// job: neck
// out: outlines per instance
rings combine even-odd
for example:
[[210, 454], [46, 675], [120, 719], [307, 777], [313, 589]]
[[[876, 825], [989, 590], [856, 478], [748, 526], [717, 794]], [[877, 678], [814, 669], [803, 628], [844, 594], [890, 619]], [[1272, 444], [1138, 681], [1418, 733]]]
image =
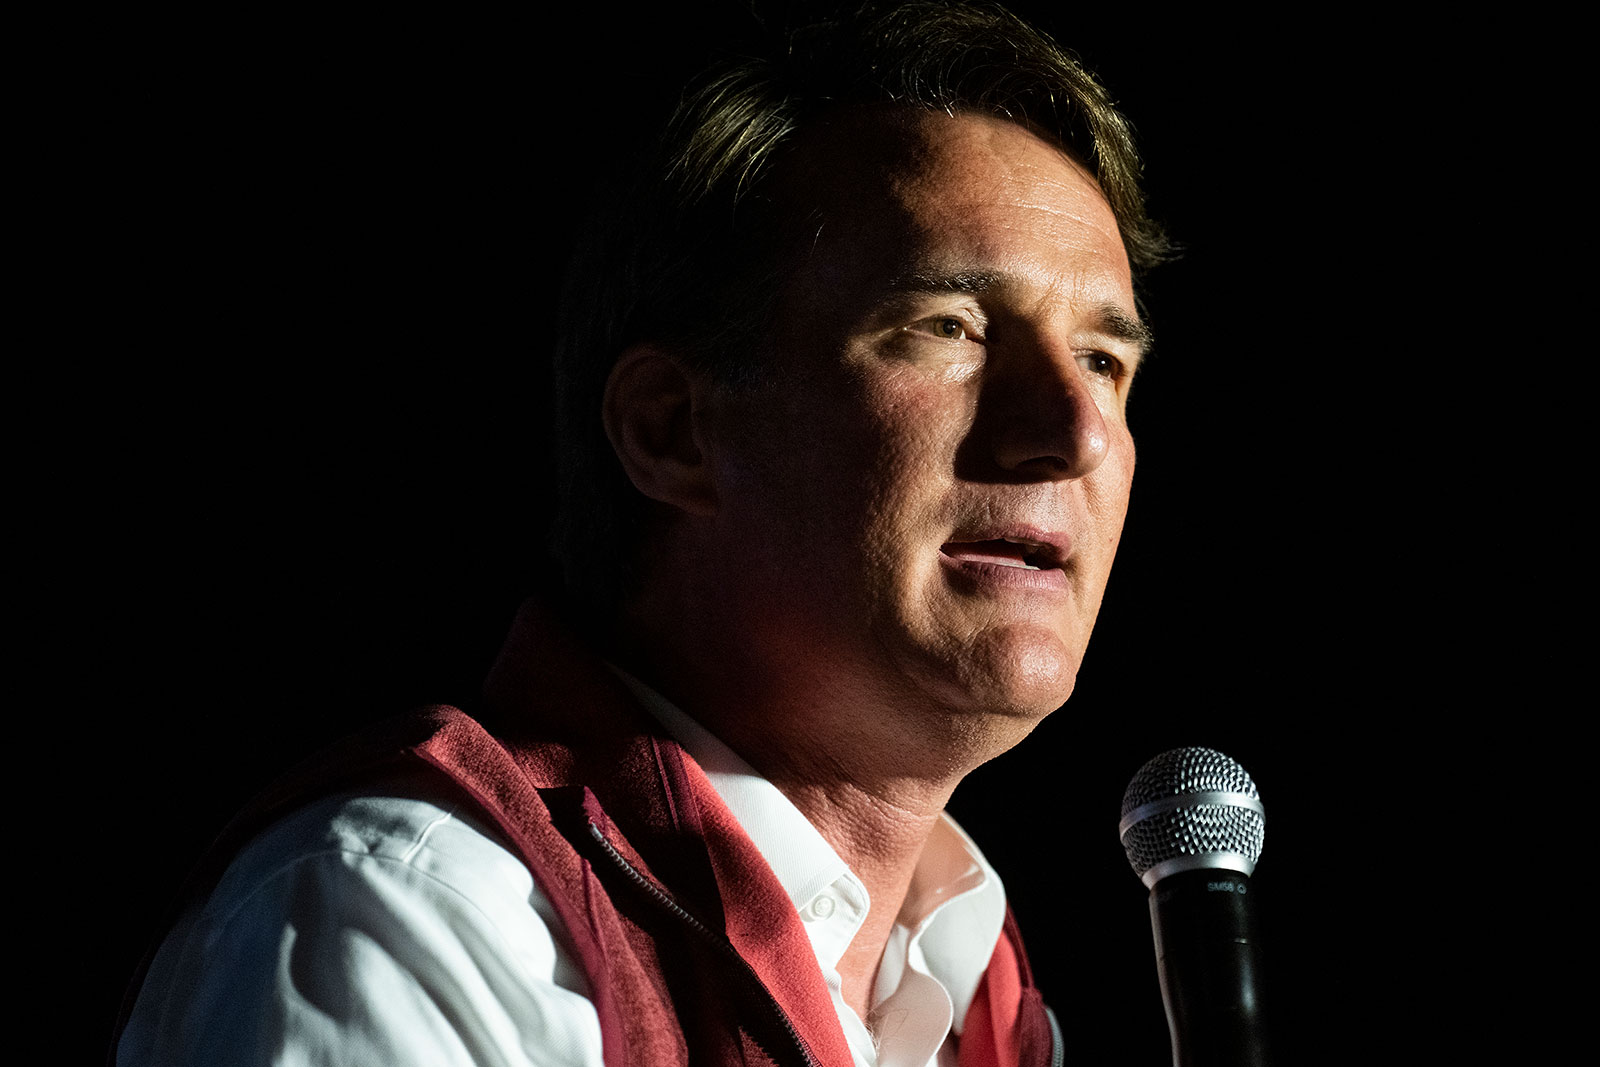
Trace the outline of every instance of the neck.
[[[769, 688], [751, 685], [702, 690], [663, 664], [627, 657], [631, 670], [685, 710], [784, 794], [860, 880], [872, 902], [865, 920], [838, 964], [845, 1002], [864, 1020], [869, 1016], [878, 968], [928, 840], [957, 784], [970, 768], [950, 755], [958, 748], [937, 737], [895, 741], [886, 732], [895, 720], [874, 707], [786, 699], [792, 691], [817, 696], [824, 690], [815, 686], [784, 687], [780, 701]], [[737, 702], [719, 698], [729, 691], [740, 693]]]
[[844, 1000], [864, 1020], [868, 1019], [879, 965], [909, 890], [918, 862], [950, 791], [894, 801], [846, 782], [827, 788], [814, 783], [791, 780], [775, 782], [847, 864], [866, 889], [871, 905], [863, 924], [838, 963]]
[[867, 918], [839, 965], [846, 1002], [865, 1020], [877, 970], [928, 839], [954, 789], [967, 773], [1013, 746], [1031, 729], [1032, 719], [958, 707], [909, 685], [886, 687], [883, 673], [850, 661], [850, 654], [820, 654], [816, 647], [767, 646], [702, 615], [717, 599], [681, 597], [643, 605], [617, 629], [613, 657], [687, 712], [787, 796], [862, 882], [872, 902]]

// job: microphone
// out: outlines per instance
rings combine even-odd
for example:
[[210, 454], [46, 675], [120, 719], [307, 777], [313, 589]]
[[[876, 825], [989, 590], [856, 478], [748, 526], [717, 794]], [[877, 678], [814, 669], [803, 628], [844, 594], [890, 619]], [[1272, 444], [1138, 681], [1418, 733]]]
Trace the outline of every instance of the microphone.
[[1237, 762], [1215, 750], [1195, 747], [1171, 750], [1154, 757], [1135, 774], [1123, 797], [1119, 832], [1131, 866], [1148, 888], [1159, 979], [1168, 1019], [1175, 1067], [1265, 1067], [1268, 1061], [1257, 991], [1259, 964], [1249, 876], [1254, 870], [1264, 840], [1264, 810], [1252, 779]]

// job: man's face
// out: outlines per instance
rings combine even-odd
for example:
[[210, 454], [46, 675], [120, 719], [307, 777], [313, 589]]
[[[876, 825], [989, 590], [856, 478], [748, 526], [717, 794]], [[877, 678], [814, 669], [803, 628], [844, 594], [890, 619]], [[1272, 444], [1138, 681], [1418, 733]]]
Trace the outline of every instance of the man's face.
[[1112, 212], [1089, 176], [1058, 150], [1017, 125], [989, 117], [880, 112], [857, 115], [802, 142], [786, 193], [822, 206], [783, 294], [770, 348], [774, 384], [731, 395], [708, 419], [719, 486], [715, 537], [722, 556], [716, 594], [733, 614], [735, 641], [752, 650], [774, 683], [879, 706], [1000, 714], [1030, 726], [1068, 697], [1105, 589], [1126, 510], [1135, 457], [1124, 408], [1143, 345], [1126, 256]]

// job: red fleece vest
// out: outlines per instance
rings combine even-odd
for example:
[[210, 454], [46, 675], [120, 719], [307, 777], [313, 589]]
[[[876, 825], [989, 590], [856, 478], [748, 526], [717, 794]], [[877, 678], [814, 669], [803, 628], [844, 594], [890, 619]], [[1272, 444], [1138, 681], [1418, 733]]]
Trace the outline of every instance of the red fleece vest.
[[[480, 722], [454, 707], [433, 707], [383, 725], [325, 754], [284, 780], [218, 842], [216, 871], [264, 820], [353, 779], [417, 757], [450, 778], [514, 847], [564, 923], [573, 955], [587, 978], [608, 1067], [743, 1064], [851, 1066], [848, 1046], [803, 926], [786, 892], [698, 767], [588, 651], [525, 608], [485, 692], [493, 709]], [[962, 1067], [1042, 1066], [1051, 1063], [1051, 1029], [1010, 915], [968, 1015], [959, 1046]]]

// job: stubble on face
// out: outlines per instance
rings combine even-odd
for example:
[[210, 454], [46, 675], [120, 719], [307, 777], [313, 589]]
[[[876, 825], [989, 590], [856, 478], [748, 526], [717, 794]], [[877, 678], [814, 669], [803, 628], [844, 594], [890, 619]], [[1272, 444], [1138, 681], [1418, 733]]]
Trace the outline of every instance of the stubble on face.
[[1140, 350], [1128, 265], [1114, 218], [1091, 178], [1062, 152], [1014, 124], [989, 117], [888, 111], [857, 113], [803, 142], [780, 193], [817, 203], [770, 342], [775, 369], [767, 386], [734, 395], [708, 418], [722, 490], [712, 541], [723, 558], [708, 593], [720, 599], [736, 656], [766, 686], [927, 722], [935, 708], [954, 713], [949, 728], [970, 730], [972, 716], [1007, 719], [1023, 734], [1069, 696], [1103, 593], [1125, 514], [1134, 461], [1124, 404]]

